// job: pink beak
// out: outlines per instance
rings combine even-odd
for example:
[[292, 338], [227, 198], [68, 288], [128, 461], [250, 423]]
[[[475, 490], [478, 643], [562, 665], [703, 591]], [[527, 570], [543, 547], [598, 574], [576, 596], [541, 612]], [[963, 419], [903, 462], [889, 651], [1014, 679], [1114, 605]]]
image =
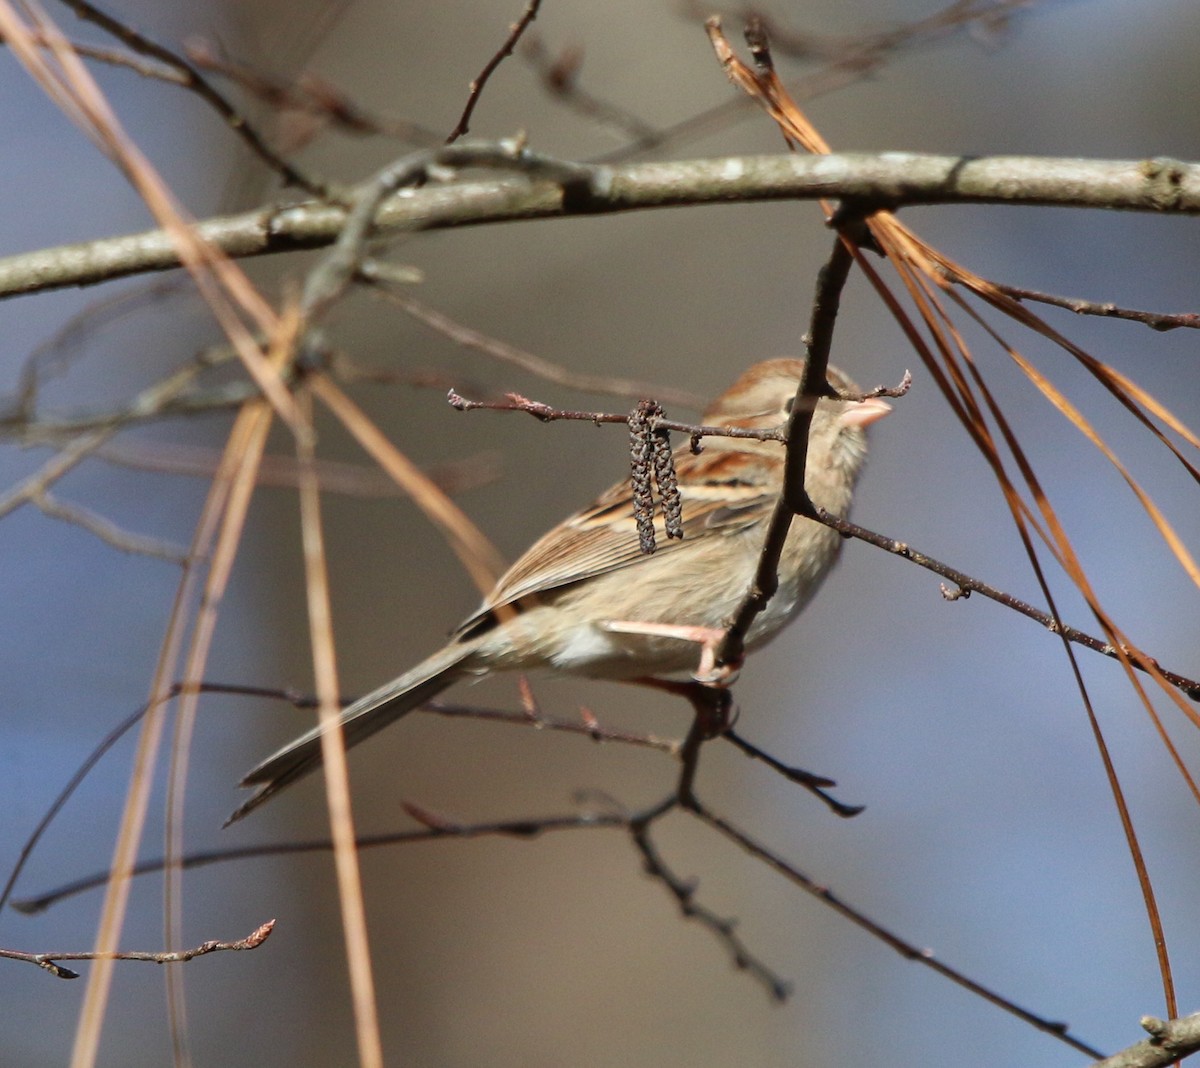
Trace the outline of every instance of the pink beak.
[[869, 398], [850, 405], [839, 417], [840, 426], [865, 428], [883, 418], [893, 410], [892, 406], [880, 398]]

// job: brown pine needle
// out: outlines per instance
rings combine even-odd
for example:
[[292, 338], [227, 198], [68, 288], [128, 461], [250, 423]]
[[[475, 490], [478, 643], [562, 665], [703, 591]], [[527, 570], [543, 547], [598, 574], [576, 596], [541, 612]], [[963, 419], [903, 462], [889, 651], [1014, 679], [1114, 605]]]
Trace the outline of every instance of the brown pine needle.
[[[1059, 619], [1030, 531], [1033, 518], [1010, 476], [986, 421], [994, 420], [1041, 521], [1032, 528], [1082, 594], [1116, 651], [1137, 695], [1164, 740], [1167, 736], [1145, 691], [1133, 676], [1133, 661], [1146, 666], [1152, 659], [1127, 640], [1102, 608], [1059, 519], [1000, 408], [988, 390], [971, 353], [936, 294], [956, 284], [966, 287], [1013, 320], [1048, 338], [1080, 360], [1195, 475], [1195, 469], [1142, 412], [1147, 409], [1194, 447], [1197, 437], [1154, 398], [1074, 345], [999, 287], [940, 254], [887, 211], [871, 211], [868, 205], [862, 217], [874, 243], [895, 268], [929, 336], [931, 346], [892, 295], [879, 290], [997, 479], [1053, 617]], [[794, 102], [775, 73], [763, 30], [752, 22], [746, 35], [758, 67], [752, 69], [738, 58], [721, 31], [719, 18], [705, 22], [716, 54], [731, 81], [760, 103], [779, 126], [789, 145], [815, 153], [829, 153], [829, 146]], [[1200, 586], [1200, 569], [1174, 528], [1074, 404], [1012, 346], [1003, 345], [1008, 355], [1060, 413], [1079, 429], [1121, 475], [1177, 560], [1196, 584]], [[1069, 642], [1063, 642], [1101, 756], [1137, 874], [1153, 936], [1169, 1016], [1178, 1014], [1165, 938], [1152, 886], [1123, 793]], [[1194, 723], [1199, 717], [1156, 671], [1150, 674]], [[866, 262], [850, 230], [842, 230], [844, 242], [865, 269]], [[1194, 794], [1197, 786], [1169, 742], [1167, 746]], [[878, 273], [866, 268], [869, 280], [878, 281]], [[821, 203], [833, 222], [829, 204]]]

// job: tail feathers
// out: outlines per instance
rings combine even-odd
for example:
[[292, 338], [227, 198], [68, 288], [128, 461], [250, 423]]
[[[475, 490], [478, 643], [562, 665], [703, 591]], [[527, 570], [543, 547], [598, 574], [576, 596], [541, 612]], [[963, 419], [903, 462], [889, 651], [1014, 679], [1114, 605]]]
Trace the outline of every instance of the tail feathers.
[[[400, 677], [349, 705], [341, 713], [339, 719], [345, 747], [350, 749], [450, 686], [462, 673], [462, 662], [472, 652], [472, 645], [448, 646]], [[317, 769], [322, 763], [322, 727], [317, 727], [289, 743], [248, 772], [241, 781], [241, 786], [259, 786], [258, 790], [227, 818], [224, 827], [238, 821], [286, 787]]]

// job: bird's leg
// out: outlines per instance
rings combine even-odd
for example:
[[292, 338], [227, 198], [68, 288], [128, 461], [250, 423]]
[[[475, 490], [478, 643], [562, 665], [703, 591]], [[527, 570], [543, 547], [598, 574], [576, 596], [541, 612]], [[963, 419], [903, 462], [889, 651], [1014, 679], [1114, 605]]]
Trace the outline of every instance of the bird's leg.
[[692, 677], [699, 684], [707, 688], [724, 688], [732, 684], [740, 671], [741, 660], [717, 668], [716, 653], [726, 634], [725, 629], [709, 627], [635, 621], [609, 621], [602, 623], [604, 629], [613, 632], [679, 639], [701, 645], [700, 662]]

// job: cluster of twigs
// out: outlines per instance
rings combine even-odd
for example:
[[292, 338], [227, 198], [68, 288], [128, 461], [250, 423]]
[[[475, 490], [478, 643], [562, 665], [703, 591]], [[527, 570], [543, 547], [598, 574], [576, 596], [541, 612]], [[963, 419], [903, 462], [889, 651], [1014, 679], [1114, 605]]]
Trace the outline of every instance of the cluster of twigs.
[[[264, 853], [334, 851], [362, 1062], [383, 1064], [356, 852], [367, 847], [433, 839], [531, 835], [565, 829], [618, 828], [628, 834], [649, 874], [777, 998], [787, 986], [666, 862], [651, 832], [662, 817], [681, 809], [896, 950], [1093, 1058], [1101, 1055], [1059, 1023], [1019, 1007], [872, 920], [707, 805], [694, 786], [705, 744], [723, 738], [819, 796], [840, 816], [859, 811], [826, 793], [831, 781], [777, 761], [732, 731], [726, 692], [690, 688], [698, 714], [682, 742], [607, 730], [598, 723], [442, 705], [435, 712], [543, 726], [670, 752], [682, 765], [673, 790], [657, 805], [469, 825], [409, 803], [420, 829], [373, 837], [358, 836], [350, 813], [344, 755], [337, 730], [323, 735], [331, 839], [186, 855], [181, 837], [188, 748], [208, 652], [273, 423], [288, 427], [297, 452], [285, 475], [299, 488], [317, 708], [324, 723], [334, 722], [339, 701], [319, 492], [337, 479], [314, 453], [314, 406], [331, 413], [444, 535], [477, 585], [486, 592], [501, 566], [498, 556], [444, 489], [387, 441], [335, 381], [336, 354], [321, 325], [353, 286], [368, 285], [444, 336], [557, 382], [580, 385], [581, 377], [463, 326], [401, 295], [406, 280], [370, 255], [368, 242], [382, 234], [470, 223], [740, 199], [839, 197], [833, 251], [817, 285], [799, 400], [812, 402], [828, 388], [825, 375], [840, 292], [855, 266], [873, 283], [996, 476], [1046, 599], [1043, 611], [906, 545], [815, 509], [803, 490], [811, 403], [797, 403], [785, 429], [747, 434], [782, 440], [789, 450], [784, 492], [774, 514], [755, 581], [718, 652], [718, 664], [739, 662], [745, 635], [774, 592], [779, 552], [792, 522], [819, 521], [935, 572], [953, 583], [950, 599], [976, 592], [1030, 617], [1061, 637], [1110, 778], [1155, 934], [1169, 1016], [1178, 1015], [1162, 929], [1132, 824], [1071, 648], [1080, 645], [1118, 660], [1169, 748], [1171, 743], [1137, 675], [1146, 675], [1195, 723], [1200, 683], [1164, 669], [1125, 635], [1097, 599], [1033, 470], [948, 314], [948, 305], [983, 323], [961, 292], [1055, 342], [1079, 360], [1195, 476], [1196, 470], [1167, 437], [1164, 427], [1200, 448], [1195, 435], [1154, 398], [1068, 341], [1028, 310], [1026, 301], [1141, 321], [1156, 329], [1200, 326], [1198, 316], [1151, 313], [998, 285], [947, 259], [898, 222], [888, 209], [903, 203], [955, 200], [1081, 203], [1200, 212], [1200, 173], [1179, 163], [1070, 165], [1045, 162], [833, 158], [774, 69], [765, 25], [751, 20], [749, 38], [756, 65], [743, 64], [712, 19], [709, 33], [726, 72], [810, 156], [723, 169], [700, 163], [634, 167], [568, 162], [533, 152], [519, 139], [501, 143], [461, 142], [492, 73], [518, 48], [541, 6], [532, 0], [473, 82], [457, 126], [440, 146], [415, 124], [393, 123], [391, 131], [423, 146], [333, 200], [327, 184], [301, 172], [249, 123], [212, 79], [219, 76], [286, 107], [304, 107], [347, 129], [384, 129], [327, 86], [283, 86], [213, 54], [169, 50], [82, 0], [63, 2], [114, 37], [126, 52], [73, 45], [37, 10], [25, 17], [0, 0], [0, 34], [28, 70], [119, 165], [154, 213], [160, 233], [17, 257], [0, 264], [0, 296], [88, 283], [182, 264], [228, 338], [227, 344], [191, 359], [120, 409], [49, 421], [39, 411], [35, 369], [0, 427], [11, 439], [57, 443], [53, 459], [0, 497], [0, 518], [26, 504], [81, 525], [123, 549], [160, 551], [55, 498], [51, 487], [87, 458], [106, 454], [121, 431], [144, 420], [225, 409], [237, 413], [191, 546], [171, 553], [183, 573], [148, 702], [121, 730], [141, 726], [135, 765], [112, 872], [18, 904], [30, 911], [93, 885], [107, 888], [96, 950], [61, 953], [0, 952], [70, 978], [58, 960], [93, 959], [76, 1047], [79, 1064], [94, 1059], [114, 960], [181, 962], [212, 951], [255, 948], [270, 934], [271, 921], [246, 939], [145, 954], [117, 951], [132, 876], [165, 871], [172, 943], [178, 943], [179, 874], [189, 867]], [[138, 68], [194, 91], [280, 178], [319, 200], [198, 225], [186, 217], [106, 104], [79, 57]], [[520, 410], [536, 417], [629, 425], [642, 492], [643, 544], [651, 550], [655, 484], [671, 537], [678, 519], [666, 444], [671, 430], [690, 436], [697, 449], [705, 435], [735, 431], [669, 420], [644, 383], [593, 379], [587, 385], [642, 400], [632, 415], [559, 410], [515, 394], [500, 402], [450, 398], [455, 408]], [[786, 39], [787, 46], [827, 64], [810, 92], [865, 75], [891, 54], [973, 25], [996, 26], [1022, 5], [1017, 0], [957, 1], [932, 19], [857, 43]], [[686, 138], [720, 119], [710, 113], [671, 130], [652, 130], [580, 90], [577, 61], [528, 44], [522, 52], [558, 99], [628, 135], [625, 157]], [[329, 245], [298, 300], [277, 310], [262, 298], [229, 257], [315, 245]], [[1186, 571], [1200, 581], [1184, 543], [1075, 407], [1017, 350], [983, 324], [1042, 393], [1114, 463]], [[137, 863], [152, 775], [174, 700], [167, 854], [158, 861]], [[1062, 621], [1045, 577], [1047, 557], [1083, 592], [1103, 637], [1088, 635]], [[1146, 1057], [1118, 1063], [1158, 1065], [1200, 1046], [1188, 1021], [1151, 1021]], [[863, 249], [879, 249], [897, 273], [902, 293], [893, 293]], [[204, 385], [206, 371], [238, 361], [245, 376], [232, 384]], [[462, 173], [484, 169], [490, 180], [469, 183]], [[1200, 799], [1183, 761], [1171, 750], [1180, 772]], [[907, 382], [872, 395], [901, 395]]]

